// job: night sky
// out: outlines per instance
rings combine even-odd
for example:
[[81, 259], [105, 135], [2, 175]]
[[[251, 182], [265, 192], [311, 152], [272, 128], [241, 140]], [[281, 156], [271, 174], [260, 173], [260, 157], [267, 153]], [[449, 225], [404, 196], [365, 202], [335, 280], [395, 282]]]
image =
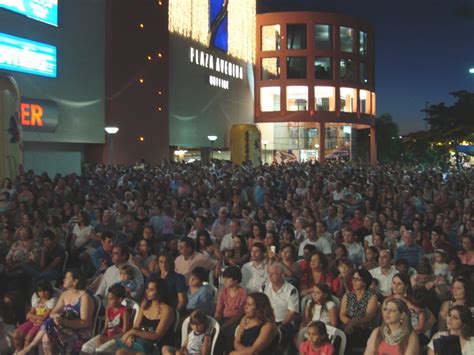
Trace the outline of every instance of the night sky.
[[423, 109], [426, 101], [435, 104], [442, 102], [450, 105], [453, 101], [448, 93], [464, 89], [474, 93], [474, 74], [469, 74], [468, 69], [474, 66], [474, 0], [401, 0], [395, 1], [371, 0], [257, 0], [259, 13], [267, 12], [295, 10], [308, 10], [338, 12], [365, 19], [375, 27], [375, 55], [377, 106], [377, 115], [388, 112], [399, 125], [401, 134], [424, 129], [425, 125]]

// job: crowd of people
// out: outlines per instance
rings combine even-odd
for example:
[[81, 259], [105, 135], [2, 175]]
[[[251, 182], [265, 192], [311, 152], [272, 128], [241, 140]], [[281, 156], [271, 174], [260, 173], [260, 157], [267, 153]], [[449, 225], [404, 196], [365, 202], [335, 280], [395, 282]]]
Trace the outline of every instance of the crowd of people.
[[[254, 166], [215, 160], [207, 164], [196, 162], [187, 164], [167, 161], [158, 166], [139, 165], [131, 167], [85, 166], [81, 175], [53, 176], [24, 171], [13, 181], [6, 177], [0, 190], [0, 223], [3, 231], [0, 246], [0, 354], [33, 354], [39, 347], [46, 355], [104, 352], [120, 354], [208, 354], [213, 349], [215, 354], [336, 354], [344, 346], [346, 354], [474, 354], [473, 320], [474, 300], [474, 171], [396, 165], [374, 166], [351, 163], [297, 163]], [[190, 326], [186, 336], [181, 340], [181, 324], [186, 320]]]

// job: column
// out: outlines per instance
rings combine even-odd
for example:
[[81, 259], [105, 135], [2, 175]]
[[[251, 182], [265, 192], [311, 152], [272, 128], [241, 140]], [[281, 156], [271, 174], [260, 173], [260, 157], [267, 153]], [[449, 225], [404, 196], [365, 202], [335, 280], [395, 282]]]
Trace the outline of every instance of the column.
[[319, 160], [322, 164], [325, 160], [325, 122], [320, 122], [319, 129], [319, 152], [318, 150], [319, 156]]
[[371, 164], [375, 164], [377, 163], [376, 152], [376, 144], [375, 129], [376, 128], [372, 127], [370, 129], [370, 162]]

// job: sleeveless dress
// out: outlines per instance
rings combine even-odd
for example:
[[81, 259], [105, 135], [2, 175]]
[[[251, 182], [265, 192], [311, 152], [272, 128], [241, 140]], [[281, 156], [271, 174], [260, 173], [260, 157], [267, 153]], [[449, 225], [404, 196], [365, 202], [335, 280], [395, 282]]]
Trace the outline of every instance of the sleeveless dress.
[[[79, 354], [84, 343], [92, 337], [91, 328], [84, 328], [74, 329], [61, 326], [57, 326], [51, 318], [48, 318], [43, 324], [42, 328], [45, 330], [52, 344], [59, 352], [59, 354], [64, 354], [68, 353]], [[86, 292], [84, 292], [74, 304], [66, 304], [63, 309], [62, 316], [63, 317], [69, 320], [76, 320], [80, 319], [81, 299]]]
[[[260, 333], [263, 326], [261, 325], [257, 325], [247, 329], [244, 329], [240, 340], [242, 344], [246, 347], [252, 346], [255, 341], [258, 337]], [[275, 353], [277, 349], [278, 345], [278, 335], [275, 335], [274, 339], [266, 349], [259, 353], [261, 355], [271, 355]]]

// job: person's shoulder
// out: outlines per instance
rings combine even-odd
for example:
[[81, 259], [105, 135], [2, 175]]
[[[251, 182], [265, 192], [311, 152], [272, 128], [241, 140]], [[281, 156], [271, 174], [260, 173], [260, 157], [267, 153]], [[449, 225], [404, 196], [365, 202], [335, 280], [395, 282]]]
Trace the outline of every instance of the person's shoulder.
[[311, 347], [311, 343], [307, 340], [302, 343], [301, 343], [299, 347], [299, 351], [303, 353], [307, 353], [309, 352]]

